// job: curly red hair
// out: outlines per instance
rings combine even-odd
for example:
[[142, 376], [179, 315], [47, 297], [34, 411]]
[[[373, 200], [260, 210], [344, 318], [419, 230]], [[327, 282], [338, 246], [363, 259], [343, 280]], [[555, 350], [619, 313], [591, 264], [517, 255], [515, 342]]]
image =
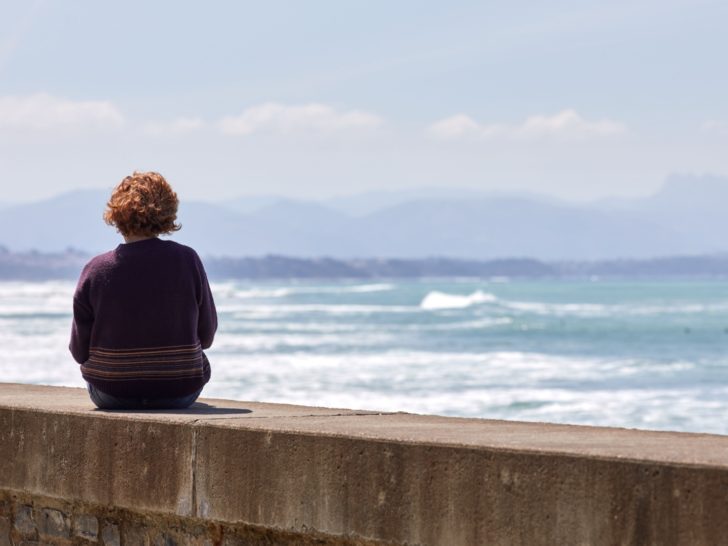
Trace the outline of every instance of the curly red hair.
[[182, 226], [175, 223], [179, 200], [177, 195], [161, 174], [154, 172], [139, 172], [135, 171], [132, 175], [125, 177], [114, 189], [103, 216], [106, 223], [115, 227], [124, 236], [146, 236], [150, 237], [173, 232], [179, 230]]

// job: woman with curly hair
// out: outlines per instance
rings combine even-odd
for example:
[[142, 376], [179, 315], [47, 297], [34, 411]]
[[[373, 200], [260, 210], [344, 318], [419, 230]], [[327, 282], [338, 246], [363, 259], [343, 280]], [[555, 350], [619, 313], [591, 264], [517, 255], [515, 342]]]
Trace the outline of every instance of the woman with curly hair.
[[135, 172], [122, 180], [113, 191], [104, 214], [105, 222], [115, 227], [125, 240], [113, 250], [93, 258], [82, 271], [73, 300], [73, 323], [69, 348], [75, 360], [79, 363], [92, 401], [101, 409], [147, 409], [186, 408], [195, 401], [210, 378], [210, 365], [203, 351], [211, 346], [217, 326], [216, 309], [202, 262], [193, 249], [169, 240], [161, 240], [158, 236], [179, 230], [181, 226], [175, 222], [178, 204], [177, 195], [161, 175], [154, 172]]

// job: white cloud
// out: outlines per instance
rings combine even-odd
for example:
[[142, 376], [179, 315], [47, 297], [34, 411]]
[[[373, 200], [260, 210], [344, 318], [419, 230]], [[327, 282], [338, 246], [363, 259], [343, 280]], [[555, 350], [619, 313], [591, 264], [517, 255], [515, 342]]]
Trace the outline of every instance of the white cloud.
[[560, 112], [552, 116], [531, 116], [521, 125], [515, 128], [516, 135], [520, 137], [537, 137], [553, 135], [584, 136], [596, 136], [617, 134], [625, 131], [625, 126], [621, 123], [610, 120], [589, 121], [581, 117], [576, 111], [569, 109]]
[[431, 125], [427, 131], [432, 135], [441, 138], [447, 139], [456, 138], [468, 135], [476, 135], [482, 132], [482, 127], [471, 118], [463, 114], [459, 114], [444, 119]]
[[0, 96], [0, 128], [42, 130], [58, 128], [74, 129], [95, 128], [110, 128], [121, 127], [124, 123], [124, 119], [121, 113], [111, 101], [76, 101], [60, 98], [44, 93], [38, 93], [33, 95], [23, 96]]
[[261, 131], [266, 131], [282, 133], [301, 132], [333, 132], [342, 130], [365, 129], [376, 128], [383, 123], [382, 118], [373, 114], [357, 110], [338, 111], [330, 106], [323, 104], [314, 103], [302, 105], [286, 105], [272, 102], [268, 102], [248, 108], [241, 115], [223, 118], [219, 123], [219, 127], [225, 134], [240, 135], [247, 135]]
[[199, 118], [186, 118], [182, 117], [168, 122], [149, 122], [143, 126], [143, 131], [148, 134], [156, 136], [173, 135], [177, 135], [189, 133], [203, 128], [205, 124], [203, 120]]
[[431, 125], [426, 132], [434, 137], [444, 139], [453, 139], [466, 137], [493, 138], [505, 138], [515, 140], [525, 140], [543, 138], [583, 138], [597, 136], [605, 136], [619, 134], [626, 131], [626, 127], [621, 123], [607, 119], [594, 121], [587, 120], [582, 117], [573, 109], [566, 109], [551, 116], [543, 115], [536, 115], [529, 117], [520, 124], [480, 124], [466, 115], [460, 114], [441, 120]]

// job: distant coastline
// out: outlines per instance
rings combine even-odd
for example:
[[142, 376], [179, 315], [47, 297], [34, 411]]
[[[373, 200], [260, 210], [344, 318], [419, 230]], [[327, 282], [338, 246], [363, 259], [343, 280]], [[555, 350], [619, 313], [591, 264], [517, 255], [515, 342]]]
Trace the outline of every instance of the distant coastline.
[[[350, 264], [345, 269], [360, 276], [359, 266], [351, 267], [349, 258], [381, 256], [401, 258], [413, 262], [432, 255], [465, 260], [495, 260], [506, 257], [530, 257], [550, 264], [563, 260], [588, 261], [624, 258], [636, 260], [660, 256], [700, 256], [728, 252], [728, 219], [723, 204], [728, 201], [728, 176], [670, 176], [657, 193], [641, 198], [607, 199], [591, 202], [570, 202], [529, 194], [465, 193], [454, 188], [391, 193], [355, 194], [339, 200], [310, 201], [292, 200], [282, 196], [250, 197], [219, 202], [181, 201], [178, 217], [184, 229], [173, 238], [211, 256], [327, 256]], [[108, 189], [73, 190], [44, 200], [10, 206], [0, 210], [0, 244], [16, 252], [36, 251], [61, 254], [69, 245], [92, 253], [115, 247], [119, 240], [118, 233], [104, 226], [101, 217], [108, 198]], [[471, 269], [461, 263], [456, 268]]]
[[[624, 259], [588, 261], [546, 261], [527, 258], [507, 258], [487, 260], [469, 260], [440, 257], [415, 259], [377, 258], [338, 259], [323, 257], [306, 258], [277, 255], [269, 255], [258, 257], [206, 257], [204, 261], [211, 280], [243, 279], [362, 279], [389, 278], [450, 278], [461, 277], [499, 279], [570, 279], [598, 278], [619, 279], [728, 279], [728, 254], [660, 257], [648, 259]], [[73, 249], [58, 253], [14, 252], [0, 246], [0, 281], [15, 281], [75, 280], [92, 254]]]

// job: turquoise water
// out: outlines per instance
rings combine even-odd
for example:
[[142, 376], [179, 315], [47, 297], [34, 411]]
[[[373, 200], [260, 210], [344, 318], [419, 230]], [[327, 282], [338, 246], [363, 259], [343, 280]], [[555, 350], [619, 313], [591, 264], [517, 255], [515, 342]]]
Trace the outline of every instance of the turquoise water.
[[[728, 282], [487, 281], [396, 280], [369, 282], [229, 282], [212, 284], [221, 323], [215, 345], [209, 352], [214, 378], [205, 391], [208, 396], [317, 405], [481, 417], [726, 433], [728, 428]], [[1, 380], [82, 386], [78, 370], [66, 350], [73, 284], [53, 283], [0, 283], [0, 341], [10, 350], [0, 357]]]

